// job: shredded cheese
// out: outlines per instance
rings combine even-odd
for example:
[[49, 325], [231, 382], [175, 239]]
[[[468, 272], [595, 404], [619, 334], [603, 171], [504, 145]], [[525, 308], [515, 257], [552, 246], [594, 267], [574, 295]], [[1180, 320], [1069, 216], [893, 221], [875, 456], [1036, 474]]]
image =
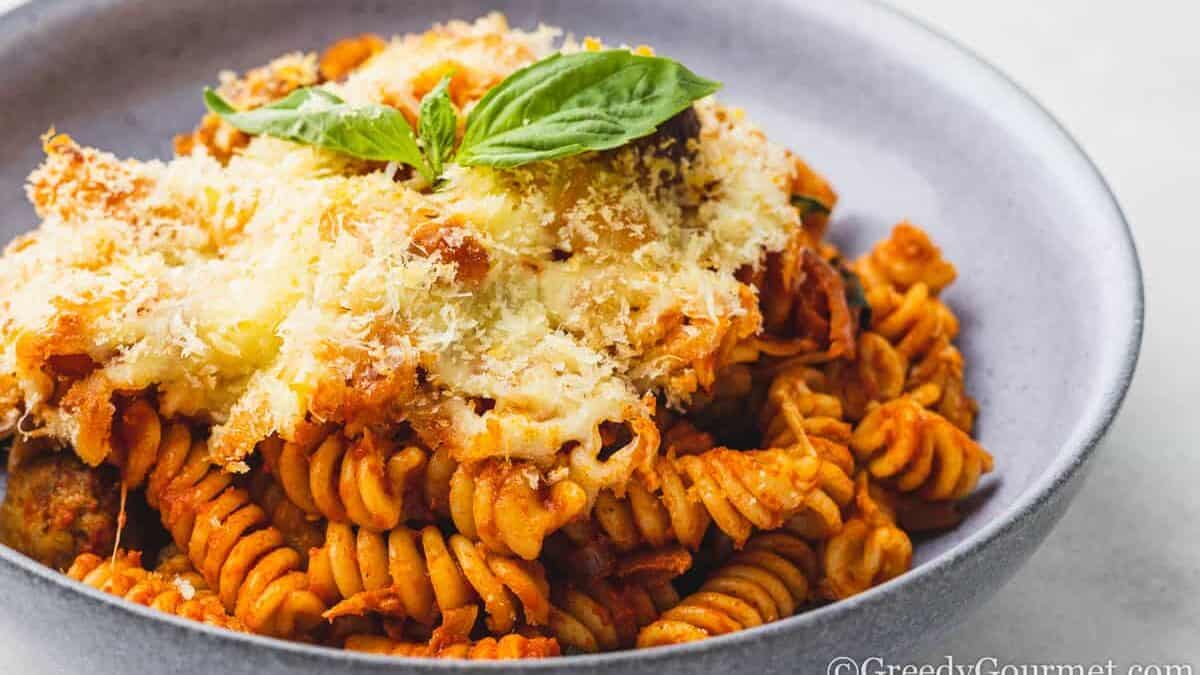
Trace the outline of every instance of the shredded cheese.
[[[275, 433], [289, 439], [305, 423], [329, 421], [353, 427], [409, 421], [429, 443], [449, 446], [459, 459], [499, 456], [550, 459], [567, 444], [598, 445], [598, 425], [648, 417], [647, 391], [679, 406], [710, 382], [725, 345], [760, 329], [754, 293], [734, 273], [784, 246], [801, 224], [788, 196], [794, 170], [789, 156], [737, 112], [706, 99], [695, 106], [701, 129], [681, 161], [639, 146], [506, 170], [449, 166], [444, 188], [431, 193], [418, 176], [402, 179], [395, 166], [369, 163], [266, 137], [254, 138], [224, 165], [202, 149], [165, 163], [123, 160], [59, 136], [48, 137], [46, 162], [30, 175], [28, 192], [43, 223], [8, 246], [0, 267], [0, 401], [33, 416], [44, 433], [104, 456], [106, 407], [120, 393], [153, 390], [163, 413], [208, 420], [214, 458], [237, 471], [258, 442]], [[325, 85], [351, 103], [373, 101], [415, 111], [419, 97], [453, 67], [452, 95], [463, 111], [508, 73], [551, 52], [558, 30], [516, 31], [495, 14], [471, 24], [457, 22], [395, 40], [342, 82]], [[96, 365], [86, 373], [62, 374], [54, 358], [84, 354]]]

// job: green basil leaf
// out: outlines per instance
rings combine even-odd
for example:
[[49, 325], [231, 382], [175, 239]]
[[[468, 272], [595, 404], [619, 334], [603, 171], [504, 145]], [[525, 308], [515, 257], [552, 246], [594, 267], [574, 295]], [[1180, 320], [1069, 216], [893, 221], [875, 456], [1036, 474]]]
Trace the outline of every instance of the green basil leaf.
[[858, 326], [865, 330], [871, 326], [872, 316], [872, 308], [867, 299], [865, 290], [858, 275], [854, 272], [840, 258], [833, 261], [843, 280], [848, 309], [857, 317]]
[[446, 75], [422, 100], [420, 105], [419, 130], [421, 143], [433, 177], [440, 177], [445, 163], [449, 162], [454, 150], [457, 123], [455, 109], [448, 93], [450, 77]]
[[269, 105], [245, 111], [238, 111], [213, 90], [207, 88], [204, 95], [207, 108], [243, 132], [271, 136], [303, 144], [312, 145], [365, 159], [400, 162], [418, 168], [432, 183], [433, 177], [423, 159], [410, 126], [402, 114], [393, 108], [376, 104], [350, 105], [332, 93], [320, 88], [302, 88]]
[[827, 203], [813, 196], [798, 194], [793, 194], [790, 199], [791, 205], [799, 209], [802, 215], [811, 212], [825, 214], [827, 215], [831, 213], [831, 206]]
[[617, 147], [654, 132], [657, 127], [698, 100], [720, 89], [720, 84], [696, 75], [674, 60], [636, 55], [624, 49], [551, 56], [515, 72], [488, 92], [471, 112], [456, 162], [461, 164], [506, 167]]

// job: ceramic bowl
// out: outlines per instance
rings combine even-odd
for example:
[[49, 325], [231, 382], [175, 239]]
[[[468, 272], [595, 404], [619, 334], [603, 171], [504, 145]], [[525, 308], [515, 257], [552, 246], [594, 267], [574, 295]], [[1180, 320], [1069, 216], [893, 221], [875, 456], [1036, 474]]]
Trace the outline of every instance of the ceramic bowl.
[[928, 229], [961, 273], [946, 299], [961, 315], [970, 391], [982, 402], [977, 433], [997, 459], [961, 528], [918, 542], [915, 570], [857, 597], [753, 630], [678, 647], [502, 665], [386, 659], [217, 631], [125, 603], [87, 588], [0, 546], [0, 630], [8, 673], [218, 672], [226, 674], [484, 671], [576, 673], [819, 672], [835, 657], [897, 656], [937, 636], [996, 591], [1044, 538], [1077, 490], [1089, 455], [1117, 410], [1135, 365], [1141, 331], [1142, 299], [1137, 256], [1119, 207], [1086, 155], [1045, 111], [1001, 74], [945, 38], [882, 6], [861, 1], [705, 0], [570, 2], [531, 0], [352, 1], [264, 0], [248, 3], [201, 0], [35, 0], [0, 20], [0, 224], [5, 241], [36, 223], [21, 190], [23, 178], [40, 159], [38, 136], [52, 124], [82, 142], [136, 157], [169, 157], [172, 134], [189, 128], [201, 113], [201, 87], [223, 69], [245, 69], [291, 49], [317, 49], [337, 38], [365, 31], [392, 33], [422, 30], [434, 21], [504, 10], [515, 27], [551, 23], [613, 43], [647, 44], [726, 84], [721, 97], [744, 107], [774, 139], [794, 149], [830, 178], [842, 196], [831, 235], [848, 251], [860, 252], [905, 217]]

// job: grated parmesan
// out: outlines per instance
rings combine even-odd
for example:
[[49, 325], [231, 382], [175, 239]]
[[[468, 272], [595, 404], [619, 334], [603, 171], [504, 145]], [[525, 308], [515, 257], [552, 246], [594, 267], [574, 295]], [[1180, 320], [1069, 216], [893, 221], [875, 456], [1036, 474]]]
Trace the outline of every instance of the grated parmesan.
[[[599, 424], [648, 417], [647, 391], [680, 406], [710, 382], [722, 344], [760, 329], [754, 293], [734, 273], [783, 248], [801, 224], [789, 201], [793, 162], [740, 113], [707, 99], [695, 105], [701, 130], [690, 158], [678, 163], [632, 148], [505, 170], [450, 165], [443, 189], [429, 193], [419, 176], [396, 182], [397, 170], [270, 138], [256, 137], [224, 165], [200, 150], [168, 162], [121, 159], [57, 135], [47, 141], [47, 159], [29, 178], [28, 193], [43, 223], [8, 246], [0, 269], [0, 378], [47, 434], [82, 448], [109, 442], [95, 420], [114, 393], [154, 389], [162, 412], [211, 421], [213, 457], [235, 471], [259, 441], [274, 433], [289, 439], [308, 421], [363, 425], [410, 421], [431, 444], [449, 446], [459, 459], [497, 456], [548, 459], [566, 444], [597, 443]], [[513, 31], [495, 14], [471, 24], [453, 22], [422, 35], [397, 38], [343, 82], [325, 85], [351, 103], [372, 101], [414, 109], [429, 71], [453, 63], [464, 109], [507, 74], [553, 51], [558, 30]], [[52, 356], [85, 353], [96, 365], [79, 397], [56, 397]], [[495, 403], [482, 413], [472, 403], [483, 398]]]

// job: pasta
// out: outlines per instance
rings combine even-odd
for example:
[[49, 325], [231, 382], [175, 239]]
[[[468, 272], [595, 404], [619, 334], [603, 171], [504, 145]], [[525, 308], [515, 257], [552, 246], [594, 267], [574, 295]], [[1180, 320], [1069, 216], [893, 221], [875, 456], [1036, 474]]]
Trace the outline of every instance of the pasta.
[[549, 608], [549, 589], [541, 565], [491, 553], [457, 533], [447, 538], [435, 527], [429, 526], [416, 531], [401, 527], [383, 534], [330, 521], [323, 546], [313, 554], [309, 567], [310, 588], [333, 606], [326, 614], [326, 618], [385, 609], [388, 616], [411, 619], [430, 627], [440, 615], [482, 602], [489, 630], [502, 634], [512, 631], [521, 619], [526, 625], [546, 625]]
[[844, 599], [897, 576], [907, 570], [911, 564], [912, 546], [907, 534], [895, 524], [895, 515], [876, 502], [870, 491], [866, 474], [860, 474], [855, 504], [856, 512], [847, 520], [843, 529], [828, 540], [825, 548], [823, 566], [825, 575], [821, 583], [822, 593], [832, 600]]
[[799, 447], [825, 461], [849, 475], [854, 474], [854, 461], [848, 448], [852, 428], [843, 419], [842, 401], [836, 397], [815, 392], [809, 388], [808, 382], [813, 376], [820, 377], [810, 367], [795, 366], [782, 370], [772, 378], [766, 401], [759, 416], [764, 445], [777, 448]]
[[570, 583], [555, 588], [556, 603], [550, 614], [550, 629], [560, 644], [582, 652], [607, 651], [632, 647], [636, 642], [639, 629], [656, 621], [663, 611], [668, 610], [679, 602], [678, 596], [669, 584], [640, 585], [636, 584], [616, 584], [601, 580], [581, 586]]
[[700, 454], [661, 458], [655, 468], [655, 491], [636, 479], [630, 483], [625, 500], [603, 492], [594, 512], [599, 528], [622, 550], [631, 550], [642, 545], [657, 547], [676, 540], [692, 549], [698, 549], [710, 522], [741, 546], [755, 528], [768, 530], [780, 527], [789, 518], [814, 518], [836, 531], [841, 525], [840, 504], [850, 499], [850, 480], [841, 467], [817, 456], [815, 452], [780, 448], [757, 451], [738, 451], [716, 447]]
[[936, 295], [948, 286], [957, 276], [954, 266], [944, 259], [927, 234], [910, 223], [904, 222], [895, 227], [890, 237], [876, 245], [871, 252], [856, 263], [855, 268], [866, 289], [889, 286], [904, 291], [919, 285], [924, 286], [930, 294]]
[[714, 571], [697, 592], [683, 599], [679, 604], [663, 613], [661, 617], [641, 630], [636, 641], [640, 648], [693, 641], [752, 627], [791, 616], [811, 600], [817, 576], [817, 557], [811, 547], [798, 537], [780, 532], [769, 532], [755, 536], [726, 564]]
[[247, 489], [253, 502], [262, 508], [266, 514], [268, 523], [280, 532], [288, 546], [295, 550], [307, 559], [307, 552], [320, 546], [324, 539], [324, 529], [320, 521], [309, 518], [307, 514], [290, 500], [280, 485], [266, 472], [256, 472], [251, 477]]
[[318, 622], [326, 606], [308, 588], [301, 553], [286, 545], [284, 535], [267, 524], [266, 512], [252, 501], [247, 490], [233, 486], [233, 477], [211, 463], [204, 441], [196, 439], [182, 423], [163, 426], [159, 417], [143, 400], [134, 402], [118, 419], [114, 435], [122, 441], [126, 461], [121, 471], [127, 484], [138, 485], [145, 479], [147, 501], [160, 511], [163, 524], [179, 549], [185, 553], [225, 606], [252, 631], [288, 637], [312, 628]]
[[460, 466], [452, 476], [449, 493], [449, 507], [452, 518], [458, 531], [470, 538], [479, 540], [492, 551], [514, 554], [527, 560], [535, 560], [540, 553], [544, 538], [575, 518], [584, 511], [587, 499], [584, 489], [570, 479], [565, 478], [548, 485], [545, 477], [532, 465], [488, 460], [472, 467]]
[[930, 500], [962, 499], [973, 490], [982, 474], [993, 469], [992, 456], [962, 431], [939, 414], [926, 409], [929, 389], [921, 389], [873, 408], [855, 429], [851, 444], [873, 476], [888, 479], [901, 491], [921, 490], [923, 496]]
[[473, 641], [468, 634], [476, 619], [477, 607], [454, 609], [447, 617], [447, 621], [435, 631], [428, 641], [408, 641], [379, 635], [359, 634], [347, 636], [344, 645], [345, 649], [379, 654], [441, 658], [455, 658], [473, 660], [501, 660], [521, 658], [540, 658], [560, 655], [559, 643], [554, 639], [535, 634], [511, 633], [498, 638], [488, 637]]
[[457, 643], [435, 647], [427, 643], [397, 641], [381, 636], [357, 635], [347, 639], [344, 646], [349, 650], [397, 656], [407, 656], [477, 660], [500, 660], [526, 658], [542, 658], [560, 655], [559, 645], [551, 638], [531, 637], [513, 633], [498, 638], [488, 637], [475, 641]]
[[229, 615], [216, 595], [206, 588], [202, 579], [196, 573], [180, 574], [166, 574], [146, 570], [141, 567], [140, 553], [119, 551], [111, 560], [90, 553], [80, 554], [67, 570], [68, 576], [96, 589], [122, 597], [132, 602], [164, 612], [226, 629], [241, 631], [246, 629], [239, 620]]
[[427, 460], [426, 452], [414, 446], [398, 448], [368, 431], [351, 445], [337, 434], [331, 434], [307, 447], [300, 443], [280, 441], [276, 438], [267, 439], [261, 451], [265, 457], [272, 457], [275, 472], [289, 499], [307, 514], [324, 517], [335, 522], [350, 523], [380, 531], [396, 527], [405, 515], [404, 500], [410, 478], [422, 470]]
[[[434, 457], [417, 446], [396, 448], [368, 433], [351, 447], [335, 434], [309, 442], [310, 448], [272, 438], [264, 442], [261, 451], [291, 503], [310, 516], [378, 531], [392, 530], [403, 520], [432, 520], [436, 514], [450, 516], [460, 534], [482, 542], [495, 552], [518, 555], [530, 561], [538, 557], [543, 539], [581, 513], [587, 496], [576, 482], [564, 478], [548, 486], [542, 472], [530, 464], [485, 461], [473, 466], [459, 465], [444, 454]], [[406, 495], [415, 496], [421, 503], [419, 509], [409, 500], [406, 511]]]
[[[903, 388], [910, 391], [927, 384], [934, 384], [938, 390], [931, 403], [941, 414], [968, 433], [972, 430], [977, 404], [965, 394], [962, 355], [951, 342], [959, 331], [958, 320], [936, 296], [956, 278], [955, 268], [941, 256], [941, 252], [924, 232], [908, 223], [900, 223], [888, 239], [879, 244], [855, 266], [862, 278], [875, 321], [874, 330], [890, 341], [911, 366]], [[873, 398], [873, 400], [888, 400], [895, 395]]]
[[[558, 42], [555, 28], [521, 31], [494, 15], [390, 40], [367, 34], [340, 40], [321, 54], [288, 54], [241, 76], [223, 75], [216, 100], [194, 130], [174, 139], [178, 157], [166, 163], [121, 159], [52, 132], [27, 190], [43, 225], [11, 243], [0, 260], [0, 434], [14, 436], [0, 537], [86, 585], [150, 608], [233, 630], [392, 656], [467, 659], [535, 658], [677, 644], [752, 628], [864, 592], [909, 570], [913, 534], [956, 526], [996, 460], [971, 436], [980, 407], [969, 395], [958, 320], [946, 291], [958, 272], [924, 231], [907, 221], [856, 261], [825, 240], [839, 198], [828, 180], [749, 122], [744, 112], [697, 93], [621, 145], [534, 161], [487, 164], [463, 159], [472, 121], [514, 73], [553, 55], [612, 57], [596, 39]], [[279, 117], [339, 109], [334, 125], [366, 112], [418, 130], [418, 141], [398, 133], [422, 162], [389, 159], [305, 137], [302, 123], [285, 133], [246, 132], [236, 119], [276, 102]], [[643, 46], [615, 58], [655, 58]], [[440, 130], [425, 115], [449, 118]]]
[[812, 372], [811, 382], [818, 390], [833, 395], [841, 404], [846, 417], [852, 420], [860, 420], [872, 404], [890, 400], [903, 393], [908, 382], [909, 360], [889, 341], [878, 333], [864, 331], [859, 335], [857, 347], [859, 358], [852, 362], [841, 360], [827, 363], [821, 371]]

